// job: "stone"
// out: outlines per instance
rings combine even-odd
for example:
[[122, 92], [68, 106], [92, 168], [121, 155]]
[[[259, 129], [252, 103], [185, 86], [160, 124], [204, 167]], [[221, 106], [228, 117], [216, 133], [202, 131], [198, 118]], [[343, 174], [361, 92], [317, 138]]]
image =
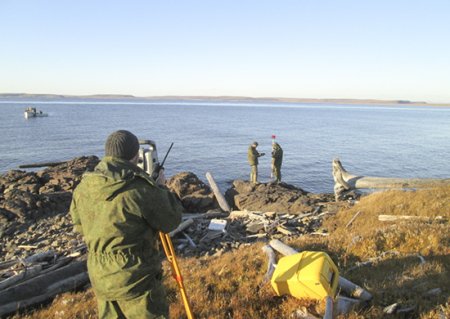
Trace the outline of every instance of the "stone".
[[235, 180], [231, 188], [225, 194], [228, 202], [233, 203], [238, 210], [245, 210], [269, 212], [283, 212], [295, 214], [306, 212], [311, 210], [311, 205], [320, 201], [327, 201], [327, 198], [318, 198], [303, 190], [292, 185], [284, 183], [272, 183], [253, 185], [249, 182], [240, 180]]
[[218, 205], [214, 199], [214, 195], [209, 186], [202, 181], [192, 172], [183, 172], [175, 175], [169, 179], [166, 185], [169, 189], [176, 194], [181, 201], [183, 206], [188, 212], [203, 213], [213, 209], [217, 209]]

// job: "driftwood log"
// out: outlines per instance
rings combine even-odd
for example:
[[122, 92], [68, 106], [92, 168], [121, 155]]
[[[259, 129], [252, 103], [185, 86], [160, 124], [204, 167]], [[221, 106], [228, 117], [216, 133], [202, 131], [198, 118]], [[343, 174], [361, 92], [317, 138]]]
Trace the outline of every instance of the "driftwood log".
[[346, 192], [357, 189], [386, 189], [421, 188], [442, 185], [450, 185], [450, 178], [446, 179], [426, 178], [401, 178], [377, 177], [354, 175], [346, 171], [338, 158], [334, 159], [332, 164], [333, 172], [333, 178], [335, 183], [334, 187], [334, 191], [336, 199], [337, 200], [341, 199]]
[[49, 300], [61, 293], [79, 288], [85, 285], [89, 282], [86, 265], [86, 261], [76, 261], [51, 272], [30, 279], [1, 291], [0, 294], [0, 317], [13, 313], [24, 308], [38, 304]]
[[268, 258], [268, 264], [267, 271], [264, 277], [262, 284], [264, 284], [269, 281], [273, 274], [275, 270], [276, 263], [275, 258], [275, 253], [273, 249], [270, 245], [266, 245], [262, 247], [263, 252], [265, 252]]
[[35, 265], [28, 268], [25, 268], [23, 271], [16, 275], [14, 275], [0, 282], [0, 290], [6, 289], [6, 288], [11, 286], [21, 281], [24, 281], [30, 278], [37, 276], [42, 270], [42, 265]]
[[211, 173], [207, 171], [206, 176], [211, 188], [213, 191], [219, 205], [224, 212], [230, 212], [231, 210], [227, 202], [222, 194], [213, 177]]
[[406, 220], [417, 221], [430, 222], [434, 220], [439, 221], [445, 221], [444, 217], [442, 216], [431, 217], [425, 216], [419, 216], [399, 215], [379, 215], [378, 218], [379, 221], [395, 221]]
[[181, 232], [193, 224], [193, 219], [189, 219], [184, 221], [183, 221], [177, 228], [169, 233], [170, 237], [172, 237]]
[[31, 168], [48, 167], [52, 167], [67, 163], [66, 161], [64, 162], [50, 162], [36, 163], [19, 165], [19, 168]]

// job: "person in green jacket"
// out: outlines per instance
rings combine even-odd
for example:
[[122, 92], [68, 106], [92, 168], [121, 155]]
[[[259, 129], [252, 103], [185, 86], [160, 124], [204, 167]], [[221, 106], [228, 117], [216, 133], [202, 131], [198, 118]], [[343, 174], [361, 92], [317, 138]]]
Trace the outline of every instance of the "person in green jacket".
[[255, 184], [259, 181], [257, 181], [258, 177], [258, 167], [257, 169], [258, 163], [258, 158], [265, 155], [265, 153], [259, 153], [257, 150], [258, 143], [255, 141], [249, 146], [248, 151], [248, 161], [251, 167], [250, 179], [251, 183]]
[[281, 147], [277, 142], [273, 142], [272, 145], [272, 173], [274, 178], [277, 183], [281, 182], [281, 168], [283, 157], [283, 151]]
[[173, 194], [159, 186], [156, 182], [137, 166], [139, 143], [135, 135], [128, 131], [121, 130], [110, 134], [105, 145], [105, 156], [92, 172], [85, 173], [80, 184], [75, 189], [70, 209], [75, 229], [83, 234], [88, 250], [87, 264], [90, 280], [97, 299], [99, 318], [168, 318], [168, 306], [165, 290], [162, 284], [162, 268], [157, 240], [159, 231], [167, 233], [175, 229], [181, 221], [182, 206]]

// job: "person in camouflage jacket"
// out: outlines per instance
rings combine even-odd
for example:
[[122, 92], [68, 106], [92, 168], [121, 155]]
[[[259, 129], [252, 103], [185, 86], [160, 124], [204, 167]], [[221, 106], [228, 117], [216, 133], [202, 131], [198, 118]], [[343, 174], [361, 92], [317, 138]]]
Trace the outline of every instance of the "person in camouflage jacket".
[[92, 172], [85, 173], [80, 184], [75, 189], [70, 209], [75, 229], [83, 234], [88, 250], [88, 271], [91, 283], [97, 299], [99, 318], [168, 318], [168, 307], [165, 290], [162, 284], [162, 268], [157, 242], [159, 231], [167, 233], [175, 229], [181, 221], [182, 206], [173, 194], [157, 185], [155, 181], [136, 165], [138, 156], [139, 144], [136, 136], [127, 131], [116, 131], [108, 137], [105, 147], [105, 156]]
[[272, 173], [277, 183], [281, 182], [281, 169], [283, 157], [283, 151], [281, 147], [277, 142], [273, 142], [272, 145]]
[[251, 183], [256, 184], [258, 179], [258, 170], [257, 165], [258, 167], [258, 158], [266, 154], [264, 153], [259, 153], [256, 148], [257, 148], [258, 144], [257, 142], [254, 142], [249, 146], [248, 151], [248, 160], [249, 164], [251, 167], [250, 179]]

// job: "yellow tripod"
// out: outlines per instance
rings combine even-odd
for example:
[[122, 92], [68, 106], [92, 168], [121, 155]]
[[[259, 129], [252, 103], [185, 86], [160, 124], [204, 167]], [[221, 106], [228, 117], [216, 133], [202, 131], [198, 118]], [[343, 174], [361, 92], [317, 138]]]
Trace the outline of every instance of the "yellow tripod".
[[167, 258], [171, 265], [173, 277], [174, 277], [178, 285], [181, 295], [184, 304], [188, 319], [192, 319], [194, 318], [192, 314], [191, 308], [187, 297], [183, 282], [182, 276], [176, 259], [175, 252], [171, 239], [169, 234], [164, 234], [166, 233], [159, 232], [160, 239]]

